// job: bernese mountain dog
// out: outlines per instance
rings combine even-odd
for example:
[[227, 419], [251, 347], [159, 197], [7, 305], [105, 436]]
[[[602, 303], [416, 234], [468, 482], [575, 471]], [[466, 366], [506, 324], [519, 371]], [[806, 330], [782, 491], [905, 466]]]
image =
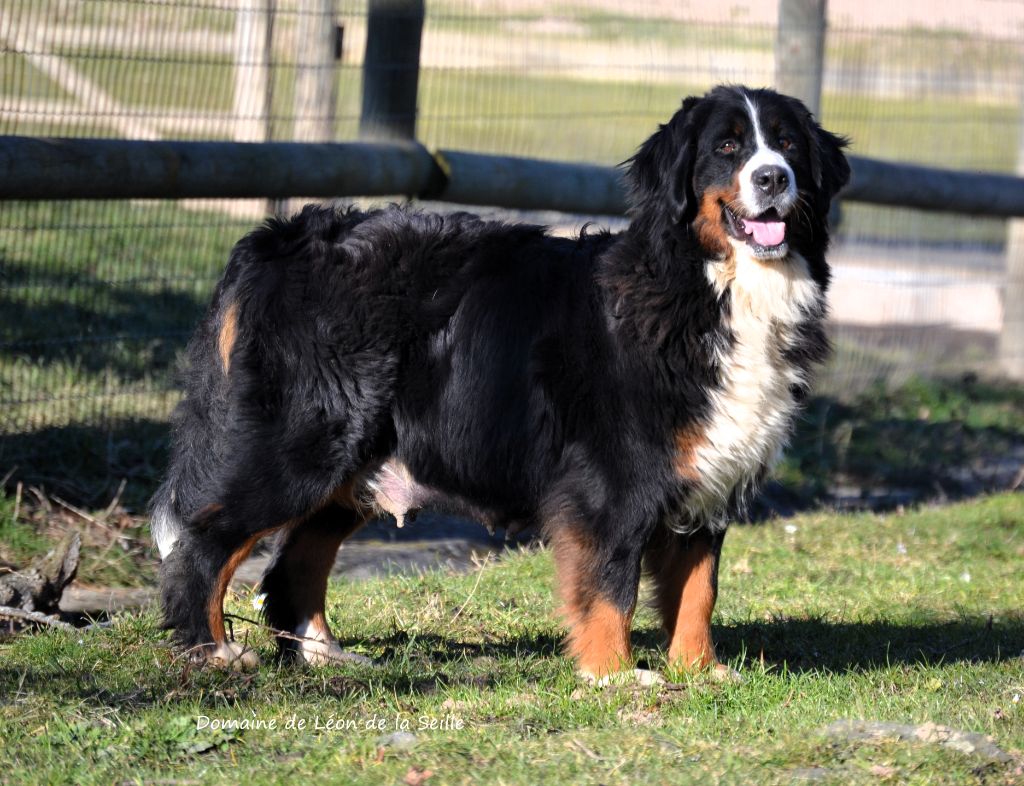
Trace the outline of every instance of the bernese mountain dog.
[[784, 445], [815, 368], [829, 353], [825, 330], [829, 204], [850, 175], [842, 138], [823, 130], [801, 102], [770, 90], [724, 86], [690, 99], [626, 162], [632, 219], [626, 231], [555, 238], [542, 227], [393, 207], [365, 212], [310, 205], [290, 220], [271, 220], [238, 242], [188, 350], [185, 395], [174, 416], [171, 467], [153, 502], [153, 532], [162, 556], [161, 579], [165, 623], [195, 658], [237, 668], [255, 665], [256, 654], [226, 637], [222, 602], [233, 573], [261, 537], [276, 535], [275, 554], [262, 582], [265, 614], [284, 654], [313, 664], [348, 660], [325, 620], [325, 590], [338, 546], [369, 519], [386, 513], [400, 520], [425, 508], [467, 516], [496, 527], [535, 528], [551, 543], [568, 631], [567, 648], [581, 674], [596, 681], [631, 669], [630, 629], [642, 574], [650, 575], [674, 668], [720, 670], [710, 630], [720, 552], [728, 521], [752, 494]]

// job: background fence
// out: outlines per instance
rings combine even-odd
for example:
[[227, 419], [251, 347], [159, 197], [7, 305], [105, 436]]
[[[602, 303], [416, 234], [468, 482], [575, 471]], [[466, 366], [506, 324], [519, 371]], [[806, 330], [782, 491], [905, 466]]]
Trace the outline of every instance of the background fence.
[[[73, 489], [78, 497], [103, 496], [122, 476], [151, 480], [162, 461], [166, 417], [178, 395], [173, 381], [175, 361], [235, 240], [272, 208], [262, 200], [183, 200], [172, 202], [0, 202], [0, 475], [14, 468], [38, 481]], [[366, 3], [341, 0], [7, 0], [0, 9], [0, 134], [157, 139], [278, 140], [351, 140], [358, 137], [367, 24]], [[559, 4], [555, 13], [541, 0], [438, 0], [427, 4], [419, 62], [417, 135], [427, 146], [607, 164], [619, 163], [678, 107], [680, 97], [724, 81], [763, 85], [774, 82], [777, 5], [759, 0], [702, 8], [667, 0], [655, 0], [636, 10], [608, 0]], [[995, 0], [890, 3], [831, 0], [828, 13], [820, 113], [826, 127], [851, 136], [857, 154], [961, 169], [1012, 172], [1019, 166], [1024, 63], [1024, 3]], [[832, 300], [838, 352], [822, 386], [834, 392], [855, 390], [882, 379], [994, 370], [1009, 265], [1020, 264], [1024, 243], [1007, 241], [1012, 229], [1002, 220], [845, 204], [834, 259], [836, 279]], [[525, 216], [572, 232], [585, 218], [551, 213]], [[400, 69], [395, 52], [382, 52], [379, 61]]]

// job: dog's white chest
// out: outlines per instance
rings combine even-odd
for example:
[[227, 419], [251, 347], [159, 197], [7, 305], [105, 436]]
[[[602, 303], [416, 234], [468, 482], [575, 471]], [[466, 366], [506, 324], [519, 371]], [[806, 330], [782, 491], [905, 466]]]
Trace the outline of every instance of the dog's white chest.
[[742, 490], [752, 485], [759, 474], [777, 460], [787, 440], [796, 405], [791, 388], [806, 382], [800, 369], [786, 360], [785, 351], [796, 340], [794, 327], [818, 307], [823, 294], [808, 272], [806, 261], [797, 255], [775, 262], [759, 262], [738, 247], [732, 260], [708, 263], [707, 274], [720, 295], [730, 299], [729, 325], [734, 340], [719, 351], [720, 383], [712, 394], [710, 415], [691, 442], [688, 457], [688, 478], [696, 487], [686, 502], [692, 516], [700, 519], [722, 508], [736, 489]]

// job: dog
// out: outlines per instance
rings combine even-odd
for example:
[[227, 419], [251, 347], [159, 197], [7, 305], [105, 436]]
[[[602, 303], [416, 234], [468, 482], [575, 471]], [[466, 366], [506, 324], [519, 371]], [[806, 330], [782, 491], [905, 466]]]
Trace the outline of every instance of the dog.
[[681, 669], [720, 669], [711, 635], [719, 558], [728, 520], [743, 508], [780, 453], [816, 368], [830, 352], [825, 331], [829, 202], [850, 178], [845, 139], [823, 130], [800, 101], [766, 89], [724, 86], [690, 99], [626, 163], [631, 218], [627, 230], [554, 237], [541, 227], [485, 220], [467, 213], [439, 215], [394, 206], [367, 212], [309, 205], [290, 220], [273, 219], [238, 242], [187, 352], [186, 393], [173, 418], [172, 454], [167, 476], [153, 500], [153, 532], [162, 557], [160, 585], [166, 625], [194, 658], [236, 668], [255, 666], [256, 655], [225, 636], [222, 603], [233, 572], [259, 539], [276, 532], [276, 550], [262, 582], [266, 620], [277, 631], [280, 654], [313, 664], [348, 660], [325, 620], [325, 591], [334, 556], [342, 541], [372, 517], [390, 513], [400, 522], [424, 507], [471, 517], [492, 526], [540, 531], [551, 545], [567, 628], [566, 649], [583, 677], [599, 681], [631, 670], [630, 628], [643, 572], [653, 580], [653, 599], [668, 635], [668, 663]]

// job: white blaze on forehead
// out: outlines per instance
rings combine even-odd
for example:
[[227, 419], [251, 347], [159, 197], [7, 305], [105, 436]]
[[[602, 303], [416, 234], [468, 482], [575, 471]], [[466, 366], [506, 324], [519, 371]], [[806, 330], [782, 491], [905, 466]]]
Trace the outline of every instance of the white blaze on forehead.
[[785, 158], [777, 151], [769, 147], [765, 141], [759, 121], [757, 107], [748, 94], [743, 95], [751, 121], [755, 139], [755, 154], [749, 159], [740, 172], [740, 199], [751, 218], [763, 212], [768, 207], [763, 205], [762, 199], [753, 182], [753, 173], [763, 166], [780, 166], [788, 177], [788, 183], [785, 194], [779, 197], [777, 208], [783, 213], [790, 208], [796, 199], [795, 174]]

